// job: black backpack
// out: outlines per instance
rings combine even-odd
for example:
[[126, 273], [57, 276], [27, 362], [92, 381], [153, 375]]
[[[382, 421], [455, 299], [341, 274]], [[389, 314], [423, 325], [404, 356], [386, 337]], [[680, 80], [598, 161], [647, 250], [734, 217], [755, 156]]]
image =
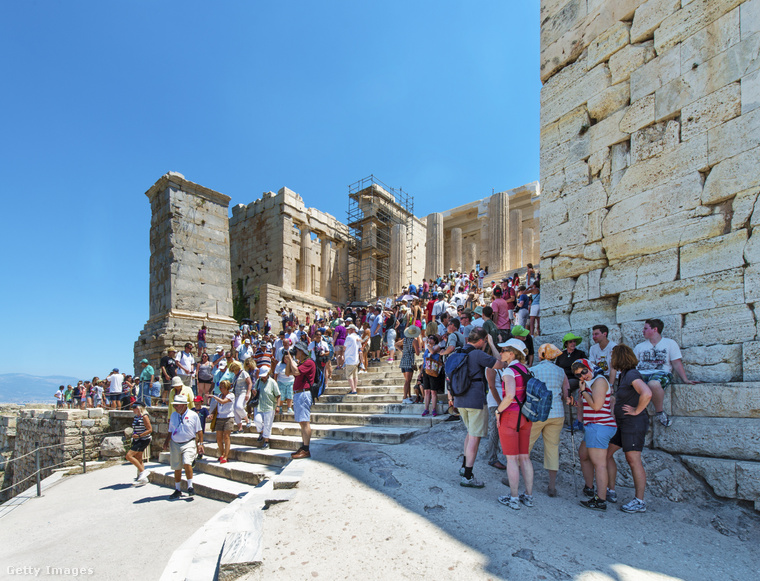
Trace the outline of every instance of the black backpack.
[[460, 347], [456, 349], [454, 352], [447, 356], [445, 364], [445, 372], [447, 384], [449, 389], [454, 396], [460, 396], [466, 393], [472, 385], [473, 381], [478, 379], [479, 374], [470, 375], [468, 363], [469, 359], [469, 355], [475, 348]]

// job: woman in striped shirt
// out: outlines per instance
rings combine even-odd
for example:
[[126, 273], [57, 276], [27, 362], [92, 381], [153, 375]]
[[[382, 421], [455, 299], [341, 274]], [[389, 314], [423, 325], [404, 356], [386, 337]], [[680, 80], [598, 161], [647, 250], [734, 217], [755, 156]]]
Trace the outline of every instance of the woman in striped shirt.
[[[583, 419], [585, 427], [585, 436], [578, 452], [585, 483], [583, 492], [590, 499], [579, 504], [591, 510], [606, 511], [608, 477], [606, 460], [608, 443], [617, 430], [612, 408], [612, 388], [600, 369], [584, 358], [574, 362], [571, 367], [572, 372], [579, 381], [579, 393], [583, 406]], [[593, 492], [594, 478], [596, 479], [597, 493]]]
[[134, 414], [132, 426], [132, 444], [130, 449], [126, 454], [126, 459], [137, 468], [138, 474], [134, 484], [136, 486], [141, 486], [147, 484], [149, 472], [145, 468], [143, 461], [143, 453], [150, 443], [152, 435], [152, 427], [149, 416], [144, 406], [139, 403], [133, 403], [132, 407]]

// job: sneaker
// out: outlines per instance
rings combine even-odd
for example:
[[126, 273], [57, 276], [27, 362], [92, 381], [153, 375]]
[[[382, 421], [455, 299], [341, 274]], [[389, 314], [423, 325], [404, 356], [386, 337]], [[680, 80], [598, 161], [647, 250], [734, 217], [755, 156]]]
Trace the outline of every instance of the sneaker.
[[182, 497], [182, 494], [180, 490], [176, 490], [175, 488], [175, 491], [171, 494], [169, 498], [172, 499], [178, 499]]
[[431, 417], [436, 417], [438, 414], [436, 410], [433, 410], [431, 414], [433, 416]]
[[270, 445], [269, 446], [269, 442], [264, 442], [260, 447], [260, 449], [269, 449]]
[[646, 512], [646, 503], [643, 501], [635, 497], [635, 498], [621, 507], [621, 511], [628, 513], [642, 513]]
[[423, 411], [422, 416], [423, 417], [424, 417], [428, 416], [430, 412], [427, 409]]
[[595, 491], [593, 487], [588, 487], [584, 485], [583, 492], [584, 495], [590, 498], [594, 498], [595, 496]]
[[525, 493], [519, 495], [519, 499], [524, 505], [528, 507], [532, 507], [534, 506], [533, 501], [533, 496]]
[[600, 511], [606, 511], [606, 501], [602, 500], [596, 496], [586, 501], [580, 501], [580, 505], [588, 509]]
[[459, 471], [459, 475], [463, 477], [464, 477], [465, 473], [465, 469], [464, 467], [460, 467]]
[[498, 502], [512, 509], [516, 510], [520, 510], [520, 503], [519, 498], [514, 498], [508, 495], [498, 497]]
[[189, 496], [193, 496], [195, 495], [193, 487], [189, 487], [187, 490], [188, 497]]
[[466, 487], [477, 488], [482, 488], [486, 485], [481, 481], [477, 480], [474, 476], [469, 479], [463, 476], [462, 477], [460, 482], [460, 486]]
[[618, 499], [617, 495], [615, 490], [611, 490], [607, 487], [607, 501], [612, 503], [616, 503]]
[[261, 435], [260, 433], [257, 439], [258, 442], [262, 442], [264, 439], [263, 432]]
[[142, 482], [147, 483], [148, 481], [150, 472], [147, 470], [145, 470], [141, 472], [136, 480], [139, 482]]
[[575, 431], [584, 432], [585, 432], [585, 428], [584, 424], [580, 421], [576, 420], [573, 425]]
[[144, 486], [148, 484], [148, 480], [147, 479], [145, 480], [138, 480], [132, 483], [134, 484], [131, 484], [135, 487], [140, 487]]
[[288, 408], [287, 413], [292, 414], [294, 414], [294, 412], [293, 408]]
[[664, 411], [656, 414], [657, 420], [665, 427], [669, 427], [671, 426], [673, 422], [672, 418], [668, 417], [668, 416]]
[[407, 404], [413, 404], [414, 402], [414, 400], [410, 397], [402, 400], [402, 403]]

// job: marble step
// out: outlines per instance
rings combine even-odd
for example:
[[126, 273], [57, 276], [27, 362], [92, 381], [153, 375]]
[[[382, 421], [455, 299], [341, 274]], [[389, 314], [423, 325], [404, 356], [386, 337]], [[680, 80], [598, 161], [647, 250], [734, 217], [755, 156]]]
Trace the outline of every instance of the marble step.
[[[409, 408], [419, 408], [419, 413], [398, 413], [382, 415], [355, 413], [328, 413], [312, 412], [311, 417], [312, 428], [315, 424], [329, 424], [363, 426], [365, 425], [382, 426], [413, 427], [430, 427], [434, 424], [447, 419], [447, 415], [421, 417], [424, 406], [420, 404], [408, 404]], [[275, 420], [279, 421], [294, 421], [292, 414], [280, 414]]]
[[[345, 402], [329, 402], [322, 403], [322, 397], [318, 403], [313, 404], [312, 409], [312, 414], [319, 413], [339, 413], [370, 414], [374, 415], [383, 414], [405, 414], [409, 415], [418, 414], [421, 416], [424, 410], [424, 404], [383, 403]], [[440, 414], [449, 407], [439, 403], [437, 407]]]
[[[194, 472], [193, 487], [196, 494], [208, 498], [225, 502], [231, 502], [242, 496], [251, 490], [251, 485], [206, 473]], [[146, 467], [151, 470], [149, 482], [174, 490], [174, 471], [167, 466], [154, 464]], [[187, 486], [186, 480], [183, 478], [181, 485], [182, 492], [186, 492]], [[189, 497], [184, 494], [181, 500], [187, 501]], [[167, 495], [172, 493], [168, 491]]]
[[[244, 460], [235, 459], [235, 455], [232, 450], [230, 455], [233, 459], [224, 464], [220, 464], [217, 459], [218, 454], [214, 445], [214, 459], [206, 457], [204, 459], [196, 461], [194, 468], [194, 474], [201, 473], [208, 474], [233, 481], [246, 484], [252, 486], [256, 486], [273, 477], [277, 474], [279, 469], [270, 465], [250, 463]], [[209, 445], [209, 453], [211, 450], [211, 445]]]
[[[336, 440], [369, 442], [383, 444], [401, 444], [426, 428], [406, 427], [360, 426], [321, 424], [312, 424], [312, 440]], [[273, 439], [282, 436], [295, 437], [300, 443], [300, 426], [294, 423], [275, 423], [272, 431]]]
[[319, 403], [401, 403], [403, 396], [402, 392], [391, 394], [365, 394], [359, 393], [358, 395], [354, 394], [347, 394], [347, 387], [339, 391], [335, 390], [334, 394], [324, 394], [318, 399]]
[[[291, 460], [289, 456], [275, 450], [267, 449], [260, 449], [260, 443], [257, 439], [259, 435], [251, 433], [237, 434], [231, 435], [231, 440], [230, 459], [242, 462], [267, 466], [276, 470], [286, 465]], [[219, 458], [218, 448], [215, 437], [206, 433], [204, 447], [206, 454], [214, 458]], [[237, 439], [239, 435], [252, 436], [254, 437], [241, 440]], [[235, 442], [232, 438], [236, 438]]]

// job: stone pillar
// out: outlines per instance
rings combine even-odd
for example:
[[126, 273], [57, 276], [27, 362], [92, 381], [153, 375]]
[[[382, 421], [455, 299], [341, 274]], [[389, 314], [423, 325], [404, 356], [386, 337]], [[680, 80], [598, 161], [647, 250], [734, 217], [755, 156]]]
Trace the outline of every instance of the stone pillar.
[[490, 255], [489, 250], [490, 240], [489, 242], [490, 225], [487, 217], [479, 220], [480, 226], [480, 242], [476, 256], [476, 262], [480, 261], [481, 267], [485, 267], [489, 265], [489, 257]]
[[533, 241], [532, 254], [532, 262], [535, 268], [539, 265], [540, 261], [540, 237], [535, 236]]
[[323, 299], [330, 300], [331, 296], [331, 270], [330, 266], [331, 248], [330, 241], [324, 233], [320, 235], [321, 249], [321, 262], [320, 285], [320, 293]]
[[476, 260], [476, 244], [471, 242], [464, 245], [463, 270], [468, 273], [471, 270], [475, 268]]
[[516, 209], [509, 212], [509, 228], [510, 270], [518, 269], [523, 266], [521, 253], [522, 239], [522, 210]]
[[344, 304], [348, 302], [348, 296], [347, 285], [349, 282], [349, 257], [348, 246], [346, 242], [336, 242], [336, 258], [334, 262], [332, 283], [333, 289], [333, 294], [337, 297], [337, 301]]
[[509, 240], [510, 226], [509, 197], [507, 192], [500, 192], [491, 196], [489, 202], [489, 221], [490, 225], [489, 238], [489, 271], [491, 275], [503, 272], [510, 268], [510, 251]]
[[426, 266], [425, 271], [425, 278], [428, 280], [434, 280], [440, 275], [444, 275], [444, 240], [443, 217], [442, 213], [432, 213], [427, 216]]
[[405, 224], [394, 224], [391, 229], [389, 269], [389, 295], [394, 296], [400, 293], [406, 281], [406, 242], [407, 234]]
[[526, 265], [529, 263], [535, 264], [532, 259], [533, 243], [533, 237], [534, 233], [533, 229], [529, 228], [524, 228], [522, 234], [522, 265]]
[[308, 294], [313, 294], [312, 279], [311, 273], [312, 271], [311, 266], [313, 261], [312, 250], [312, 245], [311, 234], [308, 225], [305, 224], [301, 226], [301, 256], [299, 268], [300, 273], [299, 290]]
[[451, 268], [460, 273], [462, 269], [462, 228], [453, 228], [451, 231]]

